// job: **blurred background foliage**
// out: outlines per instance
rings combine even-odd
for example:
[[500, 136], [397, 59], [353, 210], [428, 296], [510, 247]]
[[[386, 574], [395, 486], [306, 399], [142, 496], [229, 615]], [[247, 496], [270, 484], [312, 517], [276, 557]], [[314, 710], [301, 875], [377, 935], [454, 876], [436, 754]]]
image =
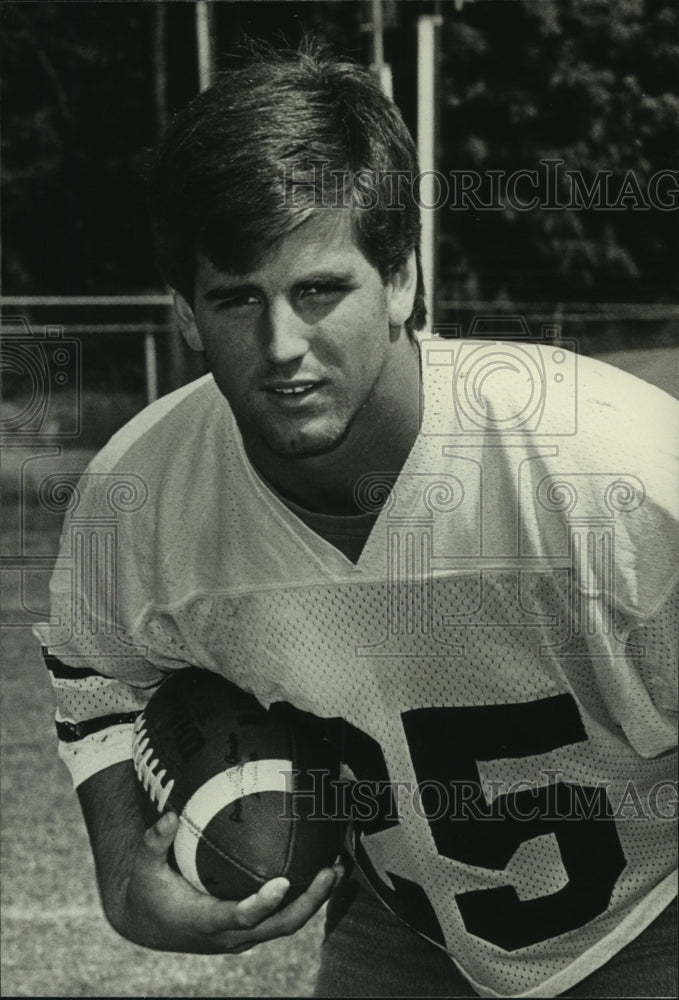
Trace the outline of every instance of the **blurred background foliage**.
[[[644, 200], [653, 173], [679, 167], [679, 5], [673, 0], [618, 0], [609, 4], [587, 0], [527, 0], [517, 3], [478, 3], [465, 6], [459, 16], [444, 18], [441, 125], [442, 163], [479, 171], [535, 169], [544, 158], [561, 159], [564, 169], [579, 171], [590, 185], [599, 171], [610, 171], [611, 203], [619, 197], [625, 176], [632, 171]], [[505, 294], [509, 300], [671, 301], [676, 298], [676, 278], [679, 268], [676, 212], [641, 208], [636, 188], [628, 189], [631, 195], [617, 210], [549, 210], [455, 213], [453, 220], [442, 219], [441, 269], [484, 298]], [[567, 205], [571, 194], [563, 171], [559, 201]]]
[[[23, 1], [1, 3], [3, 49], [4, 293], [9, 294], [131, 294], [160, 288], [146, 215], [143, 175], [162, 120], [197, 90], [193, 4], [183, 3], [38, 3]], [[478, 0], [466, 3], [443, 0], [440, 39], [439, 164], [440, 170], [506, 171], [539, 169], [543, 158], [557, 158], [592, 184], [598, 171], [610, 171], [614, 193], [631, 170], [643, 193], [653, 173], [677, 167], [679, 144], [679, 4], [674, 0]], [[676, 211], [632, 210], [633, 193], [620, 210], [449, 210], [439, 210], [439, 295], [448, 300], [674, 302], [679, 264]], [[225, 67], [246, 35], [294, 45], [307, 30], [367, 64], [370, 60], [370, 3], [353, 0], [274, 2], [216, 2], [217, 64]], [[406, 0], [386, 0], [385, 7], [385, 58], [392, 64], [395, 98], [411, 128], [416, 129], [416, 17], [434, 5]]]

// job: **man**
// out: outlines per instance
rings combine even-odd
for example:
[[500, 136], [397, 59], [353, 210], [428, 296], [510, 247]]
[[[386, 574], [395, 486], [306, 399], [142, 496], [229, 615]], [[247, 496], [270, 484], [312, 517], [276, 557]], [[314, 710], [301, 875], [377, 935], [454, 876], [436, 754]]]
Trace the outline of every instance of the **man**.
[[[414, 336], [425, 323], [414, 188], [417, 165], [413, 143], [394, 106], [362, 69], [310, 52], [257, 56], [195, 100], [170, 128], [152, 177], [160, 257], [188, 344], [204, 351], [211, 374], [157, 402], [114, 437], [83, 476], [62, 544], [77, 570], [52, 579], [54, 626], [38, 628], [59, 697], [57, 726], [88, 825], [105, 912], [119, 933], [150, 948], [233, 953], [298, 929], [332, 895], [318, 995], [610, 995], [633, 987], [629, 964], [640, 978], [637, 996], [666, 993], [675, 849], [671, 829], [672, 672], [676, 665], [676, 453], [669, 444], [677, 406], [662, 393], [612, 369], [576, 358], [553, 343], [448, 342]], [[163, 676], [190, 664], [224, 674], [267, 705], [284, 700], [335, 737], [354, 776], [377, 783], [376, 809], [352, 834], [353, 873], [340, 883], [342, 867], [322, 871], [305, 894], [285, 907], [286, 880], [275, 879], [242, 903], [221, 902], [196, 893], [166, 862], [178, 821], [170, 812], [145, 832], [136, 806], [130, 744], [133, 721]], [[92, 541], [103, 514], [115, 525], [96, 554]]]

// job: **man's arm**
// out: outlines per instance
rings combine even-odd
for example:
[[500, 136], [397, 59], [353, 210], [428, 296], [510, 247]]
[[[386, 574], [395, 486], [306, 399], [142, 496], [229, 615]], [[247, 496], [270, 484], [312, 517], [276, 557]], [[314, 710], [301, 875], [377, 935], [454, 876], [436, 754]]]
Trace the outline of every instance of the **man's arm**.
[[306, 892], [288, 906], [275, 913], [290, 885], [285, 878], [276, 878], [265, 884], [258, 893], [239, 903], [218, 900], [197, 891], [168, 865], [167, 852], [177, 830], [178, 820], [174, 813], [165, 813], [152, 828], [145, 830], [136, 796], [136, 778], [130, 760], [111, 766], [91, 776], [78, 787], [78, 794], [90, 837], [104, 911], [113, 928], [124, 937], [145, 947], [161, 950], [209, 954], [242, 951], [262, 941], [295, 933], [320, 908], [341, 876], [341, 869], [323, 869]]

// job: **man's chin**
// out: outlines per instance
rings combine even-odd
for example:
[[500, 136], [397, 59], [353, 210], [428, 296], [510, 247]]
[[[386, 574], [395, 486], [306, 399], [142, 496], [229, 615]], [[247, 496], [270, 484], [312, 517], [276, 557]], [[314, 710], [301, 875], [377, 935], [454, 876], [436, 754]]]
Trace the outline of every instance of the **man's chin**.
[[279, 458], [288, 459], [293, 461], [325, 456], [333, 453], [341, 444], [346, 435], [342, 434], [333, 439], [324, 439], [316, 441], [310, 440], [292, 440], [284, 442], [278, 441], [269, 443], [270, 450]]
[[292, 434], [288, 437], [277, 435], [268, 439], [267, 444], [269, 448], [277, 457], [292, 460], [302, 460], [330, 455], [338, 449], [345, 440], [349, 432], [349, 425], [340, 428], [328, 429], [315, 433], [302, 433]]

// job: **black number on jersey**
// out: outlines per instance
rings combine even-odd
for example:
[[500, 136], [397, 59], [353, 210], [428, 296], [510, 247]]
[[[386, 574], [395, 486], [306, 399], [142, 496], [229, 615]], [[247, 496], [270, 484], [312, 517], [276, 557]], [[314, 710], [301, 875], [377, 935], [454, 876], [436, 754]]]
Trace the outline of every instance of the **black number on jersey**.
[[[606, 910], [616, 882], [626, 863], [605, 787], [577, 786], [558, 781], [497, 796], [490, 819], [487, 810], [463, 809], [461, 817], [440, 816], [439, 799], [434, 789], [423, 788], [422, 801], [437, 849], [442, 856], [485, 869], [504, 870], [522, 843], [551, 833], [556, 837], [568, 882], [561, 890], [536, 898], [521, 901], [513, 885], [461, 893], [455, 897], [466, 929], [471, 933], [509, 951], [544, 941], [580, 927]], [[521, 758], [545, 753], [588, 739], [573, 696], [566, 694], [525, 703], [457, 708], [427, 708], [405, 712], [402, 717], [418, 782], [438, 783], [449, 788], [452, 781], [460, 789], [481, 788], [477, 761]]]
[[[508, 952], [535, 944], [579, 928], [606, 910], [616, 883], [626, 862], [605, 788], [556, 781], [498, 795], [491, 807], [479, 801], [481, 784], [477, 762], [537, 756], [588, 740], [573, 696], [565, 694], [529, 702], [489, 706], [421, 708], [401, 714], [422, 803], [438, 853], [443, 857], [480, 868], [503, 872], [521, 845], [537, 837], [555, 836], [568, 882], [561, 890], [522, 901], [513, 885], [463, 892], [455, 897], [466, 930]], [[376, 740], [342, 719], [319, 720], [293, 709], [300, 721], [311, 722], [338, 746], [343, 760], [358, 778], [377, 782], [382, 789], [376, 816], [355, 826], [355, 859], [374, 888], [393, 912], [431, 940], [445, 946], [445, 939], [431, 903], [420, 885], [387, 870], [393, 888], [387, 885], [371, 863], [363, 838], [398, 824], [396, 806], [383, 753]], [[438, 787], [461, 793], [451, 796], [456, 814], [442, 813]], [[474, 804], [466, 794], [471, 789], [479, 790]]]

